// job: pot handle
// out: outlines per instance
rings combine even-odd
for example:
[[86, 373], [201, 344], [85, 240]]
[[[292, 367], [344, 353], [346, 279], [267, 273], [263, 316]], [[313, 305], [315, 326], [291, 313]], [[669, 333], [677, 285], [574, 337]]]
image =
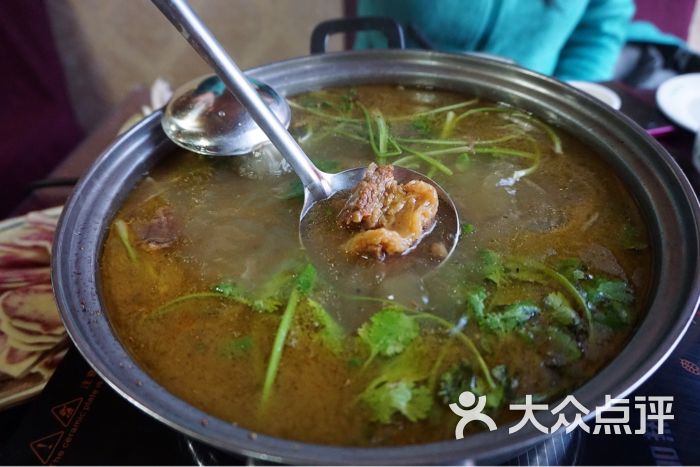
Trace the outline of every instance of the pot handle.
[[316, 54], [325, 53], [326, 49], [328, 36], [338, 33], [347, 33], [351, 34], [359, 31], [372, 30], [381, 32], [387, 38], [388, 48], [392, 48], [405, 49], [404, 31], [401, 24], [392, 18], [386, 17], [368, 17], [351, 17], [335, 19], [324, 21], [318, 24], [314, 29], [311, 36], [310, 49], [311, 54]]

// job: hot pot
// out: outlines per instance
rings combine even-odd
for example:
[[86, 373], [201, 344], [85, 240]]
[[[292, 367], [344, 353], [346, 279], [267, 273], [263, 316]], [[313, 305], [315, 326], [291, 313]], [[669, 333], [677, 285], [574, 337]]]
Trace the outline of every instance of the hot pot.
[[[385, 50], [314, 55], [275, 63], [250, 70], [249, 75], [267, 83], [285, 95], [334, 86], [368, 83], [389, 83], [442, 88], [516, 105], [574, 134], [598, 152], [626, 184], [638, 203], [647, 223], [653, 251], [653, 285], [647, 299], [647, 312], [626, 347], [598, 374], [573, 394], [582, 405], [590, 409], [604, 405], [605, 395], [622, 398], [642, 383], [667, 357], [683, 335], [696, 308], [700, 294], [700, 205], [689, 183], [669, 154], [640, 128], [622, 114], [565, 84], [504, 62], [477, 56], [463, 56], [422, 51]], [[102, 303], [98, 266], [103, 241], [113, 216], [132, 187], [156, 164], [176, 148], [160, 129], [161, 112], [156, 112], [119, 138], [104, 153], [81, 180], [63, 212], [56, 237], [53, 258], [53, 281], [56, 299], [69, 334], [85, 358], [114, 389], [144, 411], [184, 434], [228, 451], [267, 460], [294, 463], [402, 463], [447, 463], [465, 459], [492, 462], [517, 454], [545, 436], [530, 424], [512, 435], [506, 426], [459, 440], [401, 447], [355, 448], [306, 444], [260, 435], [252, 436], [247, 430], [211, 416], [170, 394], [137, 366], [116, 337]], [[555, 416], [539, 418], [545, 426], [553, 426]], [[569, 406], [566, 419], [573, 420], [574, 407]]]

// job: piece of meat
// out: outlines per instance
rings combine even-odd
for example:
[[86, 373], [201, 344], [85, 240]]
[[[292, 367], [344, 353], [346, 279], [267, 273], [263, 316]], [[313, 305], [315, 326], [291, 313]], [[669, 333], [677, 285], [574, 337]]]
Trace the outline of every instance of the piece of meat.
[[431, 244], [430, 248], [430, 252], [433, 257], [442, 259], [448, 257], [448, 252], [444, 242], [436, 242]]
[[146, 247], [152, 250], [167, 248], [173, 245], [178, 239], [177, 227], [173, 210], [168, 206], [164, 206], [157, 209], [153, 217], [148, 221], [144, 223], [138, 223], [134, 226], [136, 233], [142, 242], [145, 243]]
[[402, 185], [394, 179], [392, 166], [377, 166], [371, 163], [362, 180], [351, 194], [338, 217], [338, 222], [343, 226], [351, 228], [358, 227], [364, 230], [354, 235], [343, 245], [347, 254], [370, 255], [382, 260], [387, 255], [403, 254], [416, 246], [426, 232], [433, 227], [438, 207], [438, 199], [437, 192], [433, 186], [423, 181], [414, 180]]
[[364, 229], [371, 229], [383, 226], [383, 217], [387, 207], [399, 192], [398, 185], [393, 175], [393, 166], [381, 166], [371, 163], [366, 170], [362, 179], [351, 193], [344, 207], [339, 214], [338, 219], [339, 223], [347, 227], [360, 227]]
[[387, 255], [401, 254], [410, 248], [413, 244], [413, 239], [401, 236], [398, 232], [384, 228], [366, 230], [356, 234], [344, 244], [345, 251], [350, 254], [367, 255], [382, 259]]

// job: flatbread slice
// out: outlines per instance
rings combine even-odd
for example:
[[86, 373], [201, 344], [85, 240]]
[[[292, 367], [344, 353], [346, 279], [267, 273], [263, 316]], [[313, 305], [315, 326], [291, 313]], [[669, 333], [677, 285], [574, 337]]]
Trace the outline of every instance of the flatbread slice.
[[4, 269], [0, 269], [0, 290], [6, 290], [23, 286], [20, 284], [49, 284], [51, 279], [51, 274], [50, 269], [48, 266], [42, 267]]
[[38, 284], [8, 291], [0, 295], [0, 319], [9, 321], [12, 326], [25, 330], [57, 335], [63, 332], [63, 324], [56, 306], [51, 285], [47, 284]]
[[35, 247], [41, 247], [50, 252], [52, 248], [52, 244], [54, 236], [54, 230], [39, 227], [25, 226], [22, 229], [14, 239], [14, 243], [17, 245]]
[[9, 320], [5, 319], [0, 319], [0, 332], [8, 345], [20, 350], [31, 351], [37, 351], [41, 352], [49, 350], [59, 345], [63, 342], [67, 340], [65, 330], [59, 335], [44, 334], [33, 331], [26, 330], [13, 326]]
[[43, 246], [34, 246], [18, 245], [13, 242], [0, 243], [0, 268], [20, 268], [42, 266], [48, 265], [50, 261], [50, 252]]
[[0, 319], [0, 332], [4, 333], [13, 343], [18, 341], [27, 344], [56, 344], [63, 340], [66, 334], [64, 329], [55, 334], [49, 334], [20, 328], [13, 326], [9, 320], [5, 319]]
[[8, 345], [0, 356], [0, 373], [4, 373], [14, 378], [22, 377], [37, 361], [41, 355], [41, 352], [36, 352], [20, 350]]
[[9, 345], [9, 338], [5, 333], [0, 330], [0, 354], [2, 354], [7, 346]]
[[[34, 211], [27, 214], [25, 218], [27, 223], [32, 226], [44, 228], [50, 230], [55, 230], [58, 222], [60, 211], [58, 213], [54, 213], [54, 215], [47, 215], [45, 211]], [[55, 208], [51, 208], [52, 211]]]

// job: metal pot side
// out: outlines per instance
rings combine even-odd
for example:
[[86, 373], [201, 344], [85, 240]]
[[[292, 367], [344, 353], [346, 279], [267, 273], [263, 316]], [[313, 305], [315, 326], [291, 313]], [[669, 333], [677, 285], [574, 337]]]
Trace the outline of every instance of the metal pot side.
[[[368, 83], [388, 83], [441, 88], [508, 103], [524, 109], [567, 130], [593, 147], [629, 187], [647, 222], [653, 250], [653, 286], [648, 298], [648, 312], [624, 350], [599, 373], [572, 394], [589, 409], [604, 405], [604, 396], [624, 397], [651, 375], [670, 354], [690, 324], [700, 296], [700, 206], [691, 186], [676, 163], [660, 145], [625, 116], [577, 90], [552, 79], [503, 62], [477, 57], [418, 51], [384, 50], [316, 55], [279, 62], [249, 70], [249, 74], [288, 95], [327, 87]], [[294, 463], [410, 464], [447, 463], [466, 460], [492, 462], [514, 455], [546, 436], [530, 425], [509, 436], [506, 426], [459, 440], [399, 447], [359, 448], [306, 444], [256, 434], [214, 417], [173, 396], [137, 366], [115, 336], [102, 305], [98, 269], [104, 237], [114, 215], [130, 190], [160, 159], [175, 148], [160, 129], [160, 112], [156, 112], [118, 139], [89, 170], [75, 190], [60, 219], [53, 254], [53, 281], [56, 299], [68, 332], [83, 356], [116, 391], [149, 414], [185, 434], [222, 449], [268, 461]], [[546, 427], [554, 424], [554, 416], [539, 418]], [[570, 421], [575, 411], [564, 411]]]

